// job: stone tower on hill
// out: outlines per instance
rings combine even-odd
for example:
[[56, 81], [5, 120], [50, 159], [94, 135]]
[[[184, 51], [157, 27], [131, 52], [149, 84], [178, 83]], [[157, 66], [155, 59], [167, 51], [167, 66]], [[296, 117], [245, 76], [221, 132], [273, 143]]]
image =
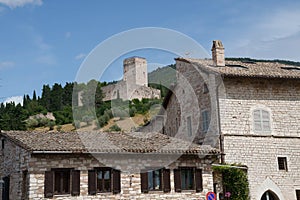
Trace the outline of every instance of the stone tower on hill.
[[123, 79], [115, 84], [108, 85], [101, 88], [105, 96], [103, 100], [105, 101], [120, 98], [124, 100], [128, 100], [137, 99], [141, 100], [143, 98], [160, 98], [160, 90], [148, 87], [148, 79], [147, 66], [147, 62], [145, 58], [137, 57], [131, 57], [123, 60], [123, 68], [124, 72]]

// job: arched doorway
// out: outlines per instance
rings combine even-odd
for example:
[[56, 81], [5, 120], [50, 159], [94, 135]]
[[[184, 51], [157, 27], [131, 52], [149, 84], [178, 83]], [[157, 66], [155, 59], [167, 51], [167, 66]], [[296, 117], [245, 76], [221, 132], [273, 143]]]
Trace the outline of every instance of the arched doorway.
[[280, 200], [275, 193], [269, 190], [267, 191], [262, 195], [261, 200]]

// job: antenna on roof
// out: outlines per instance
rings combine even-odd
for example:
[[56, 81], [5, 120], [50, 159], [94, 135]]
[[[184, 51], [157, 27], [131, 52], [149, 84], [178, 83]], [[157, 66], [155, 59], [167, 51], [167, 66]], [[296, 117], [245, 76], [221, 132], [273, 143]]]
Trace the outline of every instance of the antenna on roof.
[[187, 57], [190, 55], [190, 52], [186, 52], [184, 53], [186, 58]]

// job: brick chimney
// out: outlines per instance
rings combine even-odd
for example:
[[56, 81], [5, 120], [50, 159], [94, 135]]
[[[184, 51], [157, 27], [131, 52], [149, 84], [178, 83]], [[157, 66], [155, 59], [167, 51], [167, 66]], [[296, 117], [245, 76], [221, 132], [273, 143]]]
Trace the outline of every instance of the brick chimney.
[[215, 67], [216, 66], [220, 66], [223, 67], [225, 66], [225, 62], [224, 49], [222, 42], [219, 40], [214, 40], [213, 43], [212, 50], [211, 48], [212, 54], [212, 58], [214, 62]]

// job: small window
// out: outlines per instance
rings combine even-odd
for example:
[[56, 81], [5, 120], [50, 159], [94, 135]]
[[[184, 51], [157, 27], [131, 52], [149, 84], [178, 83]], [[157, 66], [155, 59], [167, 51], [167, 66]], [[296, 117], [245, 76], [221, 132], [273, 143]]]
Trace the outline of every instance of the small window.
[[192, 136], [192, 127], [191, 116], [190, 116], [188, 117], [187, 118], [187, 128], [188, 136]]
[[257, 109], [253, 111], [254, 131], [257, 132], [270, 132], [271, 130], [270, 119], [270, 115], [268, 111], [261, 109]]
[[287, 158], [285, 157], [278, 157], [278, 169], [281, 170], [288, 171], [287, 164]]
[[121, 171], [106, 167], [101, 167], [103, 168], [96, 168], [93, 170], [89, 170], [88, 173], [88, 193], [91, 195], [95, 195], [98, 193], [104, 193], [113, 192], [114, 194], [122, 192], [121, 191], [120, 176], [120, 172]]
[[5, 140], [3, 138], [1, 141], [1, 145], [2, 151], [4, 149], [5, 145]]
[[141, 190], [143, 193], [147, 193], [150, 191], [159, 191], [170, 192], [170, 170], [168, 169], [160, 169], [156, 170], [152, 170], [147, 172], [141, 173]]
[[209, 92], [209, 91], [208, 87], [206, 83], [204, 83], [203, 86], [203, 94], [205, 94]]
[[97, 191], [98, 193], [111, 192], [111, 169], [109, 168], [101, 168], [103, 169], [98, 169], [96, 170], [97, 182]]
[[70, 170], [56, 170], [54, 173], [54, 195], [67, 194], [71, 193], [70, 192]]
[[207, 132], [209, 128], [210, 120], [209, 112], [206, 110], [204, 111], [202, 111], [202, 130], [203, 132]]
[[181, 167], [178, 169], [174, 169], [174, 180], [175, 192], [180, 192], [183, 190], [196, 190], [196, 192], [200, 192], [203, 190], [202, 175], [202, 171], [201, 169], [197, 169], [193, 167]]
[[184, 168], [180, 170], [181, 182], [181, 189], [184, 190], [193, 190], [194, 188], [194, 170], [191, 168]]
[[300, 190], [296, 190], [296, 199], [299, 200], [300, 200]]

